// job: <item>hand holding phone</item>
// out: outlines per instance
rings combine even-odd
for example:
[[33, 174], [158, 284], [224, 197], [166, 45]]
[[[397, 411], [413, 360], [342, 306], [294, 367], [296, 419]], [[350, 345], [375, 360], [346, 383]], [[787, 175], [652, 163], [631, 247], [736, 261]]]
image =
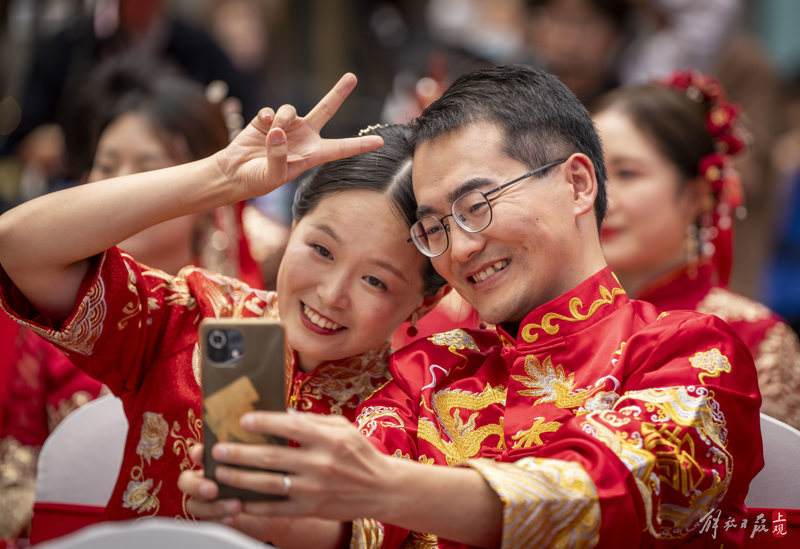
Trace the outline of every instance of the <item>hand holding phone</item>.
[[201, 355], [203, 410], [204, 462], [205, 476], [219, 484], [219, 498], [262, 499], [281, 499], [282, 497], [231, 487], [218, 482], [215, 474], [217, 463], [211, 454], [212, 446], [218, 442], [231, 442], [257, 444], [286, 444], [284, 439], [247, 431], [240, 426], [240, 418], [244, 413], [255, 410], [285, 411], [286, 407], [285, 382], [285, 358], [283, 326], [279, 321], [255, 318], [251, 319], [205, 319], [200, 323], [199, 334]]

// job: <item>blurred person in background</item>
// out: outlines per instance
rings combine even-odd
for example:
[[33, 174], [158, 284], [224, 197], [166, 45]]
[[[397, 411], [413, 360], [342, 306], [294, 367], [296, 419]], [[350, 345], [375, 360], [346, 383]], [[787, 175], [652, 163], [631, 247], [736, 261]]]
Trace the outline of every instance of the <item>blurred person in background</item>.
[[167, 60], [179, 67], [187, 76], [204, 84], [222, 80], [229, 96], [235, 97], [241, 105], [242, 115], [249, 119], [259, 107], [260, 99], [254, 93], [257, 88], [247, 76], [235, 66], [212, 38], [205, 32], [171, 13], [168, 0], [97, 0], [85, 11], [68, 20], [62, 30], [36, 38], [18, 98], [21, 110], [18, 124], [0, 147], [0, 157], [12, 157], [18, 162], [21, 171], [17, 201], [75, 181], [80, 175], [71, 164], [71, 159], [66, 155], [63, 131], [60, 123], [68, 87], [82, 80], [98, 62], [124, 52], [135, 52], [144, 57]]
[[609, 208], [601, 232], [604, 254], [625, 289], [634, 298], [649, 301], [662, 310], [689, 309], [716, 315], [729, 323], [748, 346], [756, 361], [763, 413], [800, 428], [800, 345], [797, 336], [783, 320], [765, 306], [728, 289], [733, 249], [733, 215], [742, 202], [743, 190], [732, 160], [746, 145], [739, 119], [739, 106], [731, 103], [717, 80], [697, 71], [680, 71], [663, 81], [618, 88], [600, 97], [592, 106], [593, 117], [602, 139], [609, 173]]

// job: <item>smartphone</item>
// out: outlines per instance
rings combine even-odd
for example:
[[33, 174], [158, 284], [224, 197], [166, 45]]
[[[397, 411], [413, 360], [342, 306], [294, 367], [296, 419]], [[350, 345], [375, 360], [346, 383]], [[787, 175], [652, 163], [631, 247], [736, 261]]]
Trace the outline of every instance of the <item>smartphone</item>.
[[[218, 442], [229, 442], [263, 444], [287, 444], [284, 439], [246, 431], [240, 425], [240, 417], [248, 411], [259, 410], [286, 411], [284, 351], [284, 330], [280, 321], [256, 318], [219, 319], [202, 319], [199, 328], [203, 409], [204, 467], [206, 477], [216, 481], [216, 462], [211, 454], [212, 446]], [[262, 499], [283, 499], [285, 496], [274, 496], [228, 486], [218, 482], [219, 498]]]

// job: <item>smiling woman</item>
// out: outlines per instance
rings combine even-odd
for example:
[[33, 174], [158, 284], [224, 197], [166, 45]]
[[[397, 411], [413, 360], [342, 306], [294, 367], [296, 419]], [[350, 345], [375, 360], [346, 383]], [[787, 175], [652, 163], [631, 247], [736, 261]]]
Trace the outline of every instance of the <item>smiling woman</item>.
[[[278, 317], [280, 309], [289, 348], [286, 357], [290, 407], [325, 414], [340, 414], [351, 420], [359, 403], [388, 379], [389, 338], [400, 323], [433, 307], [445, 290], [428, 262], [406, 239], [416, 207], [412, 194], [408, 129], [401, 126], [382, 127], [357, 138], [322, 140], [318, 133], [355, 85], [355, 77], [347, 74], [307, 116], [300, 118], [291, 106], [264, 110], [221, 152], [191, 163], [87, 184], [31, 201], [0, 217], [1, 264], [6, 275], [1, 289], [4, 312], [62, 348], [80, 368], [99, 379], [123, 399], [130, 427], [120, 475], [104, 515], [105, 519], [129, 519], [155, 515], [192, 518], [176, 482], [180, 471], [192, 467], [187, 452], [200, 440], [201, 394], [199, 382], [198, 324], [203, 317]], [[113, 245], [145, 228], [167, 220], [262, 195], [328, 160], [298, 187], [294, 226], [274, 293], [254, 289], [235, 279], [192, 266], [174, 276], [142, 265]], [[162, 427], [159, 439], [144, 438], [153, 424]], [[70, 235], [56, 246], [51, 234]], [[57, 211], [59, 216], [45, 216], [42, 212]]]

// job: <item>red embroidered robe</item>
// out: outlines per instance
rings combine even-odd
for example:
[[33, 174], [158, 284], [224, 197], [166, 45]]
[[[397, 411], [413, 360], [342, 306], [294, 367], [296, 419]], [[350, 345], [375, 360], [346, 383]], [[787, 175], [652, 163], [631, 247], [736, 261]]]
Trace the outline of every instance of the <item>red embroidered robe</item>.
[[[120, 475], [104, 514], [104, 519], [117, 520], [158, 515], [190, 519], [185, 496], [176, 486], [180, 472], [191, 467], [188, 452], [201, 438], [201, 397], [197, 327], [203, 317], [253, 317], [278, 318], [276, 293], [253, 289], [237, 280], [189, 266], [175, 276], [147, 268], [114, 247], [93, 260], [73, 312], [62, 327], [54, 326], [30, 305], [2, 272], [2, 310], [63, 349], [77, 366], [108, 386], [123, 402], [129, 428]], [[286, 362], [291, 404], [302, 410], [325, 414], [339, 413], [352, 420], [361, 401], [389, 379], [388, 366], [389, 344], [360, 356], [321, 365], [308, 374], [297, 371], [291, 358]]]
[[[745, 517], [743, 502], [750, 481], [763, 465], [759, 420], [760, 399], [752, 356], [727, 325], [714, 316], [678, 311], [661, 314], [649, 303], [629, 300], [610, 270], [604, 269], [562, 296], [534, 310], [524, 320], [516, 338], [497, 327], [496, 331], [467, 331], [458, 329], [429, 337], [393, 354], [390, 369], [395, 378], [363, 403], [357, 421], [362, 433], [387, 454], [428, 464], [472, 467], [483, 476], [503, 502], [503, 547], [612, 547], [667, 546], [695, 538], [699, 546], [713, 539], [700, 532], [702, 519], [710, 510], [721, 509], [726, 516]], [[369, 520], [355, 521], [352, 541], [354, 547], [462, 547], [458, 544]]]

